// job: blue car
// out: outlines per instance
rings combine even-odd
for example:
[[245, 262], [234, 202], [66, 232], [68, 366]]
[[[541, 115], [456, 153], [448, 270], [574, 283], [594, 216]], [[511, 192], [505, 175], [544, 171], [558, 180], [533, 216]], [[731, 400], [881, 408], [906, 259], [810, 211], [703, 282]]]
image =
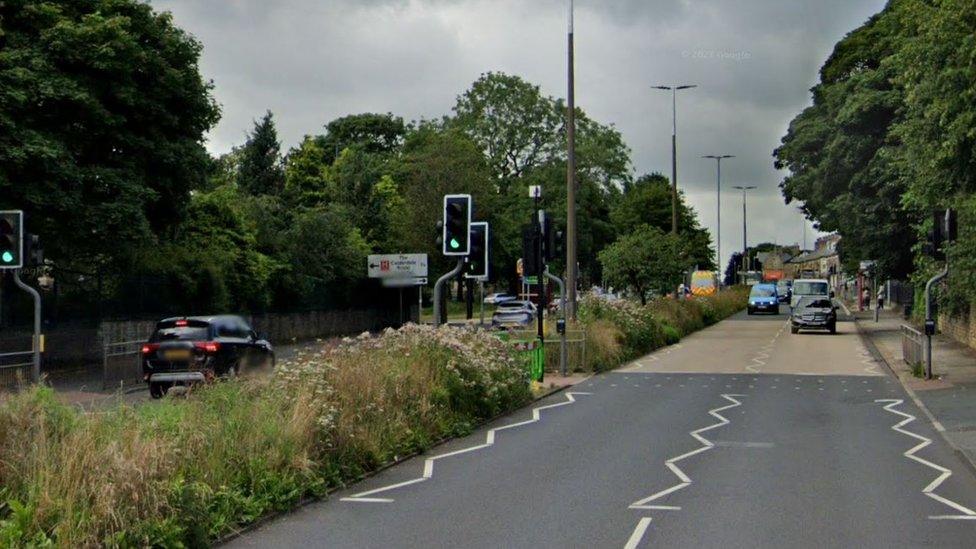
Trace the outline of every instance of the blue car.
[[747, 314], [751, 315], [760, 312], [770, 312], [777, 315], [779, 311], [779, 299], [776, 284], [761, 283], [753, 286], [749, 297]]

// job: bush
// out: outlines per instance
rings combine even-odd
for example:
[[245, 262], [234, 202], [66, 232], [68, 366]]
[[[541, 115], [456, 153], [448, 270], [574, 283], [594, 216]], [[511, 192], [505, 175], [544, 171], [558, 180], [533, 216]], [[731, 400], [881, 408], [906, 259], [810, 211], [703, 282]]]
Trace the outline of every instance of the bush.
[[200, 388], [187, 398], [173, 398], [136, 408], [121, 405], [96, 414], [83, 414], [58, 402], [51, 388], [35, 387], [0, 404], [0, 546], [40, 545], [77, 546], [109, 545], [142, 546], [206, 545], [215, 538], [271, 512], [293, 508], [302, 498], [322, 495], [328, 490], [409, 452], [425, 449], [441, 438], [469, 430], [477, 423], [530, 400], [527, 374], [504, 343], [487, 333], [410, 326], [375, 337], [363, 336], [327, 350], [303, 356], [282, 365], [269, 378], [228, 381]]

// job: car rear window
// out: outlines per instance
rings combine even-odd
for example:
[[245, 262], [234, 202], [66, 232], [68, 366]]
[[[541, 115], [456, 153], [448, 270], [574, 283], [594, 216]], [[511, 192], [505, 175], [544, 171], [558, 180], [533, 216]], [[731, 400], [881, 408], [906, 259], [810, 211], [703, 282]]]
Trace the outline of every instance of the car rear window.
[[150, 341], [156, 342], [177, 340], [182, 341], [204, 341], [209, 339], [209, 324], [202, 322], [189, 322], [184, 326], [177, 326], [174, 322], [159, 324]]
[[828, 284], [824, 282], [795, 282], [793, 288], [794, 294], [801, 295], [828, 295]]

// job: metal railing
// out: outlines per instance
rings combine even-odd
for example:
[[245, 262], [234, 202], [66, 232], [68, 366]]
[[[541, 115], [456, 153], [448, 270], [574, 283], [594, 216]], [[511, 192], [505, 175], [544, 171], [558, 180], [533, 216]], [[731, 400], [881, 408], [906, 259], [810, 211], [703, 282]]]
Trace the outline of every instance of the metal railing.
[[142, 382], [141, 347], [147, 339], [138, 340], [117, 342], [107, 342], [103, 344], [103, 361], [102, 384], [103, 389], [124, 387], [134, 385]]
[[902, 352], [903, 360], [914, 370], [923, 367], [925, 360], [925, 351], [926, 339], [923, 333], [907, 325], [901, 325], [902, 341]]
[[33, 364], [34, 350], [0, 353], [0, 387], [12, 387], [22, 382], [30, 380], [31, 370]]

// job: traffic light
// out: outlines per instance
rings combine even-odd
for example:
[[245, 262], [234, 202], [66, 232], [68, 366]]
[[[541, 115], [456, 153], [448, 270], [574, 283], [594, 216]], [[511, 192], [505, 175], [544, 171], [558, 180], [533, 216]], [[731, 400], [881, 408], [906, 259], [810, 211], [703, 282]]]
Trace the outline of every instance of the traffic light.
[[23, 266], [23, 211], [2, 211], [0, 214], [0, 269], [17, 269]]
[[24, 245], [24, 249], [23, 253], [25, 266], [43, 266], [44, 262], [44, 252], [38, 235], [32, 234], [26, 234], [23, 239]]
[[489, 275], [489, 227], [487, 222], [476, 222], [471, 224], [470, 241], [470, 254], [468, 257], [468, 268], [466, 274], [467, 278], [478, 279], [487, 279]]
[[563, 243], [564, 239], [562, 231], [557, 230], [550, 214], [546, 213], [544, 223], [545, 247], [544, 245], [545, 259], [547, 263], [551, 262], [561, 257], [564, 252]]
[[442, 253], [446, 256], [467, 256], [470, 252], [470, 233], [472, 200], [470, 195], [445, 195], [444, 200], [443, 223], [443, 234]]
[[523, 240], [523, 252], [522, 256], [523, 264], [523, 277], [536, 277], [541, 274], [542, 268], [539, 261], [540, 253], [539, 246], [541, 245], [538, 227], [534, 222], [523, 226], [522, 232]]

